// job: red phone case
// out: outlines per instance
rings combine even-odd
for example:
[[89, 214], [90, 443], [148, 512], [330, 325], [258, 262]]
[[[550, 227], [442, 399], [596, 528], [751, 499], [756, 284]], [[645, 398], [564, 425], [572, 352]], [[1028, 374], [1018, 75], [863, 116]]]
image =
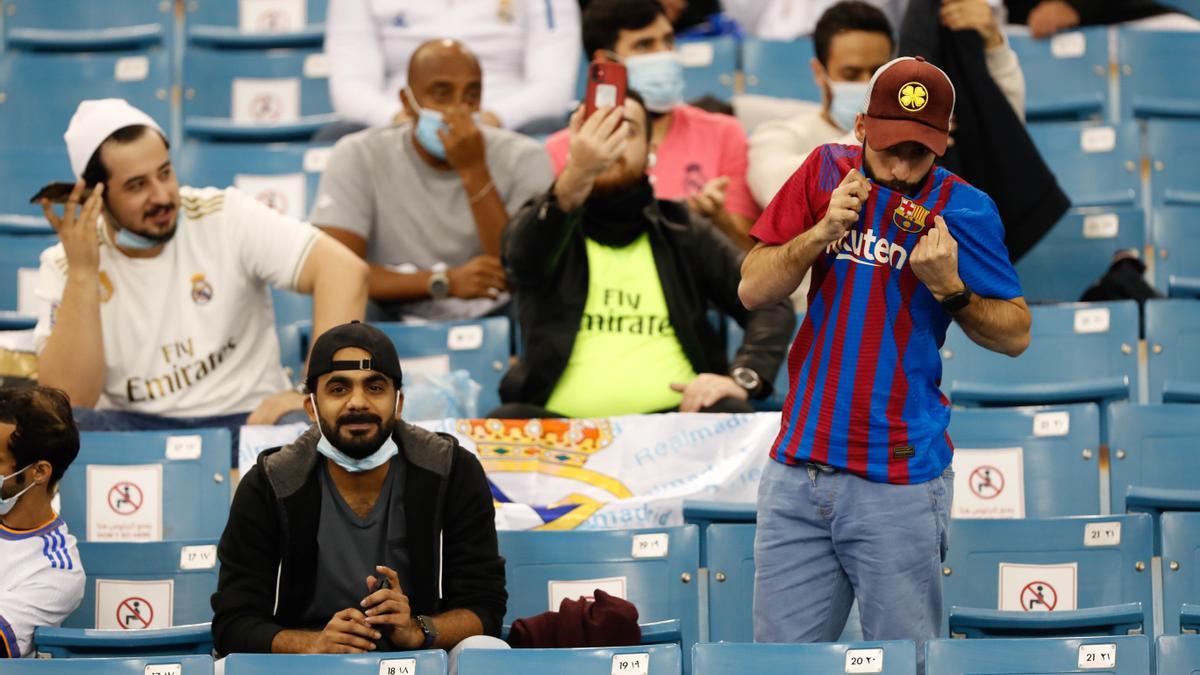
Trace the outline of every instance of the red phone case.
[[593, 62], [588, 66], [587, 77], [587, 86], [585, 98], [585, 119], [591, 115], [597, 108], [623, 106], [626, 94], [627, 80], [626, 68], [621, 64], [613, 62]]

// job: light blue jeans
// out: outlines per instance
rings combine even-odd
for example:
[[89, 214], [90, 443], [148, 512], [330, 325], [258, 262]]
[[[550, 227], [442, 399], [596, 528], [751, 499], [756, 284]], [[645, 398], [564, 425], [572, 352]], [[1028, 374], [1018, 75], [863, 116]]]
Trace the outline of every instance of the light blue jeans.
[[952, 472], [922, 484], [898, 485], [872, 482], [849, 473], [813, 464], [789, 466], [769, 459], [760, 482], [755, 550], [754, 633], [756, 643], [834, 642], [842, 632], [853, 600], [858, 599], [864, 640], [914, 640], [920, 644], [940, 632], [942, 606], [941, 565], [947, 551], [949, 515], [953, 484]]

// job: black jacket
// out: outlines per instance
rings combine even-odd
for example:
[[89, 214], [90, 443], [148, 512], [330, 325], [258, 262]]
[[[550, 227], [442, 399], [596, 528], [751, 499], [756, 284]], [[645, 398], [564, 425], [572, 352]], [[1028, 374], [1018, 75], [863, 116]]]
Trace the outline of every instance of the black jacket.
[[[1165, 13], [1177, 11], [1152, 0], [1065, 0], [1080, 16], [1080, 26], [1103, 25], [1134, 20]], [[1008, 23], [1025, 24], [1030, 12], [1045, 0], [1004, 0], [1008, 13]]]
[[[646, 204], [650, 244], [662, 286], [670, 320], [683, 351], [696, 373], [725, 373], [742, 365], [756, 371], [763, 385], [751, 395], [758, 399], [767, 396], [792, 339], [795, 315], [787, 300], [750, 312], [742, 304], [737, 294], [742, 254], [707, 221], [691, 220], [684, 205], [660, 200]], [[552, 189], [527, 203], [510, 222], [502, 240], [502, 257], [515, 294], [524, 356], [504, 378], [499, 389], [502, 401], [544, 405], [568, 364], [585, 307], [589, 274], [582, 220], [586, 216], [586, 206], [566, 214], [558, 206]], [[721, 335], [710, 323], [706, 312], [713, 307], [734, 318], [744, 329], [746, 337], [730, 365]]]
[[[214, 644], [218, 654], [269, 652], [274, 635], [287, 628], [320, 629], [299, 624], [299, 617], [311, 601], [317, 563], [317, 533], [321, 502], [318, 472], [323, 457], [315, 450], [320, 435], [315, 425], [292, 444], [264, 452], [239, 483], [218, 551], [220, 566], [218, 591], [212, 596]], [[413, 614], [432, 615], [452, 609], [468, 609], [478, 616], [487, 635], [499, 636], [507, 599], [503, 558], [499, 556], [491, 491], [480, 463], [451, 436], [430, 432], [399, 421], [393, 435], [407, 464], [404, 492], [411, 588], [410, 603]]]

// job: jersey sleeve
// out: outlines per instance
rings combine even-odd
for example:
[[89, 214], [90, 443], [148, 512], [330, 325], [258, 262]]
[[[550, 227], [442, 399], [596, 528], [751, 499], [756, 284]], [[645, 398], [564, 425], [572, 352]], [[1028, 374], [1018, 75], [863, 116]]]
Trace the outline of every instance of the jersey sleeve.
[[77, 608], [83, 597], [85, 580], [83, 572], [77, 567], [73, 570], [58, 570], [48, 566], [27, 579], [25, 583], [13, 589], [0, 591], [0, 652], [7, 650], [8, 654], [0, 653], [0, 657], [18, 658], [31, 655], [34, 630], [38, 627], [57, 627]]
[[235, 242], [242, 267], [248, 275], [283, 290], [295, 290], [301, 271], [314, 242], [321, 233], [313, 226], [282, 214], [234, 188], [227, 188], [225, 200], [230, 238]]
[[750, 231], [750, 237], [769, 245], [782, 245], [811, 228], [820, 217], [815, 214], [813, 194], [817, 191], [825, 150], [823, 146], [812, 152], [780, 189]]
[[[977, 192], [961, 206], [944, 211], [942, 215], [952, 235], [958, 243], [959, 275], [972, 291], [982, 297], [1009, 300], [1023, 295], [1020, 283], [1004, 242], [1004, 226], [994, 202], [984, 193]], [[964, 185], [958, 185], [955, 190], [971, 189]]]
[[34, 347], [37, 354], [41, 353], [54, 327], [58, 309], [61, 304], [66, 285], [65, 254], [59, 245], [45, 251], [41, 254], [35, 289], [37, 322], [34, 332]]

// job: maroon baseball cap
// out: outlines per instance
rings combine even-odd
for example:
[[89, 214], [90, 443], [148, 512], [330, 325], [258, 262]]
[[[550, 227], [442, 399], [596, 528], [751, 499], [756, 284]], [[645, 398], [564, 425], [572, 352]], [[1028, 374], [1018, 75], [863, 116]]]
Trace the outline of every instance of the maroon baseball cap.
[[880, 150], [908, 141], [914, 141], [928, 148], [940, 158], [946, 150], [955, 100], [955, 89], [948, 76], [938, 67], [918, 56], [897, 58], [883, 66], [874, 74], [869, 84], [864, 124], [871, 147]]

